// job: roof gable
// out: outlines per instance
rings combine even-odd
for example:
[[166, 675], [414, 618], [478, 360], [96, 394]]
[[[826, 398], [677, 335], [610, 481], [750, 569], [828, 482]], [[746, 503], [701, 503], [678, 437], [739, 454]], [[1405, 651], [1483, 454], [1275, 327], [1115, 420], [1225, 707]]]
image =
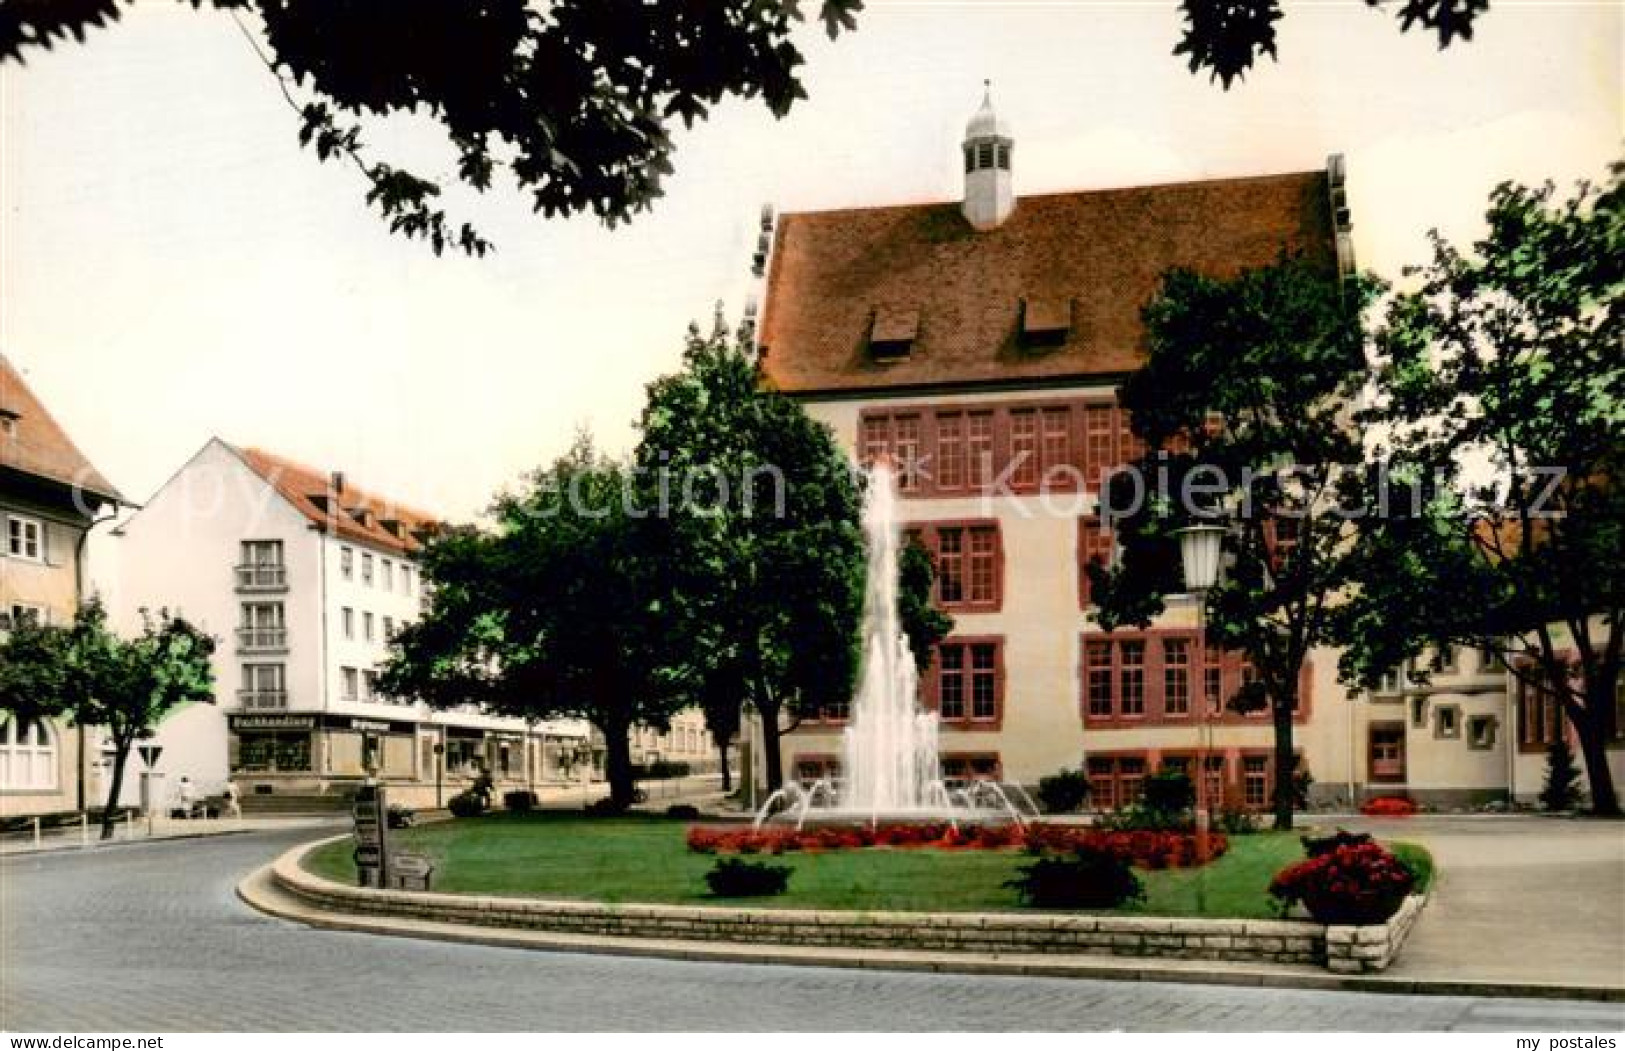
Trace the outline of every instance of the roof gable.
[[340, 490], [334, 483], [333, 475], [258, 448], [232, 448], [246, 465], [269, 484], [289, 504], [314, 525], [332, 535], [409, 555], [422, 548], [420, 534], [438, 525], [437, 517], [358, 487], [346, 480]]
[[[1314, 172], [1024, 197], [1001, 227], [978, 233], [963, 219], [957, 202], [786, 214], [779, 219], [761, 331], [768, 380], [785, 392], [805, 393], [1056, 380], [1125, 374], [1143, 362], [1144, 334], [1140, 314], [1167, 269], [1180, 265], [1218, 276], [1270, 263], [1286, 248], [1334, 268], [1337, 254], [1327, 174]], [[870, 352], [871, 323], [878, 310], [915, 312], [918, 324], [908, 355], [878, 358]], [[1023, 303], [1069, 307], [1068, 323], [1058, 338], [1024, 339]]]
[[10, 433], [0, 430], [0, 466], [89, 494], [99, 502], [123, 502], [122, 496], [85, 457], [37, 397], [5, 355], [0, 354], [0, 415], [16, 421]]

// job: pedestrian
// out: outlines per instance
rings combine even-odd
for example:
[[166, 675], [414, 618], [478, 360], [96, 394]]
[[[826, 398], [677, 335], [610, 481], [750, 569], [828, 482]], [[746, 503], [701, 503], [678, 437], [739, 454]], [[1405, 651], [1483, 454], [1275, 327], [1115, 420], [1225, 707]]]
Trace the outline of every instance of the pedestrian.
[[181, 775], [177, 787], [178, 798], [183, 818], [190, 819], [195, 816], [197, 799], [196, 787], [187, 775]]
[[224, 804], [227, 817], [239, 819], [243, 816], [240, 801], [240, 790], [234, 781], [228, 779], [225, 783], [223, 789]]

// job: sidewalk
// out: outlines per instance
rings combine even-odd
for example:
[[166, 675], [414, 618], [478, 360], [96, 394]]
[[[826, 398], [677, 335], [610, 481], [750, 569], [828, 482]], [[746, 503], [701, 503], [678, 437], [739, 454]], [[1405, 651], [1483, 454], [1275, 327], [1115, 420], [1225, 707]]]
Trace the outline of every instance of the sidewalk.
[[176, 840], [303, 828], [318, 829], [337, 826], [347, 820], [343, 815], [230, 818], [181, 820], [155, 817], [149, 835], [147, 822], [138, 818], [130, 822], [118, 821], [112, 840], [101, 841], [99, 824], [91, 821], [87, 831], [77, 827], [44, 831], [37, 842], [31, 832], [9, 833], [0, 838], [0, 857], [64, 851], [90, 850], [167, 840]]

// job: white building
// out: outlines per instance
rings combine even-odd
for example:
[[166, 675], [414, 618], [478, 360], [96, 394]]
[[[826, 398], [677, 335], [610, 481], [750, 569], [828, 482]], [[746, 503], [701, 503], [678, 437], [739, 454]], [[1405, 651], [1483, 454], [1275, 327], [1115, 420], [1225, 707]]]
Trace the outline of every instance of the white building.
[[228, 774], [237, 781], [248, 810], [309, 810], [340, 805], [369, 772], [391, 785], [393, 798], [412, 806], [436, 806], [467, 785], [482, 767], [490, 771], [499, 793], [561, 779], [589, 732], [585, 722], [565, 721], [531, 724], [469, 712], [436, 712], [414, 700], [382, 696], [375, 682], [392, 634], [418, 617], [424, 600], [416, 556], [432, 516], [355, 487], [342, 474], [321, 472], [258, 449], [241, 449], [213, 438], [117, 531], [119, 572], [112, 604], [121, 627], [135, 626], [141, 607], [169, 606], [215, 637], [216, 707], [187, 712], [160, 728], [166, 791], [185, 773], [207, 793], [219, 790]]

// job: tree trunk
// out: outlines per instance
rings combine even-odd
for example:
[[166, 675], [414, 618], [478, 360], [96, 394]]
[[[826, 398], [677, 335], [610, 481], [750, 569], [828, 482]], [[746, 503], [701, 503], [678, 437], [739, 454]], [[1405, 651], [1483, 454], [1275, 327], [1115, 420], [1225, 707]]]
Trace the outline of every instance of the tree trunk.
[[615, 811], [625, 811], [634, 803], [635, 785], [632, 769], [629, 723], [618, 721], [608, 722], [602, 727], [606, 743], [605, 763], [606, 775], [610, 788], [610, 799]]
[[[104, 807], [101, 825], [100, 840], [108, 840], [114, 837], [114, 819], [128, 759], [133, 741], [115, 738], [116, 749], [110, 791]], [[146, 801], [149, 806], [156, 805], [156, 801], [150, 798]]]
[[1294, 730], [1293, 717], [1296, 699], [1294, 690], [1286, 696], [1271, 701], [1274, 730], [1274, 793], [1273, 805], [1274, 815], [1273, 828], [1278, 831], [1292, 830], [1295, 805], [1295, 776], [1297, 763], [1294, 748]]
[[727, 794], [732, 792], [732, 777], [729, 762], [729, 754], [728, 742], [714, 738], [719, 755], [720, 770], [722, 781], [722, 791]]
[[782, 787], [783, 781], [781, 746], [781, 735], [779, 724], [780, 707], [776, 702], [764, 703], [759, 700], [756, 706], [760, 719], [762, 731], [761, 739], [765, 765], [766, 790], [769, 794]]
[[1588, 686], [1584, 718], [1571, 720], [1577, 732], [1586, 769], [1591, 801], [1591, 811], [1599, 816], [1620, 817], [1621, 809], [1611, 770], [1608, 764], [1607, 745], [1608, 728], [1602, 705], [1611, 706], [1614, 702], [1611, 689], [1606, 691], [1596, 686]]

